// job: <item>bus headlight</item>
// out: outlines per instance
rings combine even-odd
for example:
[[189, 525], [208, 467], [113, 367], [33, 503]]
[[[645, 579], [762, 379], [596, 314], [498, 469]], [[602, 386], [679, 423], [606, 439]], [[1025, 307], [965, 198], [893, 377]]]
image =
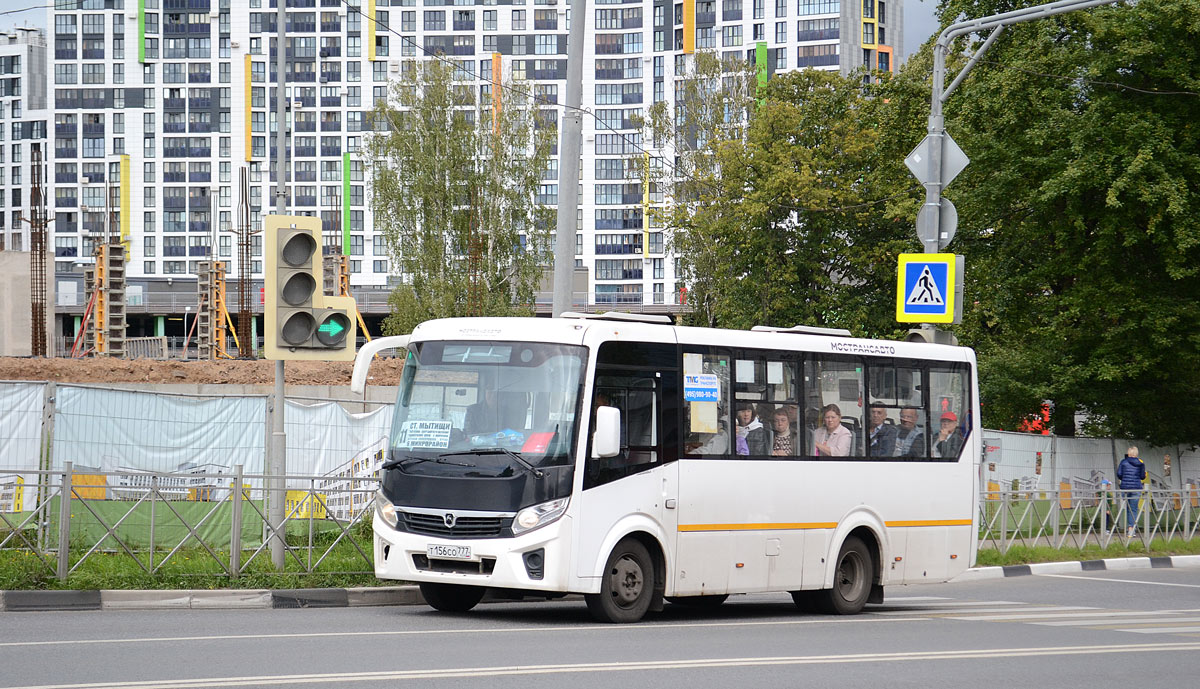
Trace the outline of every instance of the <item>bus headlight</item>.
[[562, 498], [523, 509], [517, 514], [512, 526], [513, 535], [517, 535], [540, 527], [550, 523], [561, 517], [565, 512], [569, 503], [569, 498]]
[[378, 490], [375, 496], [375, 509], [380, 518], [393, 528], [396, 528], [398, 524], [398, 518], [394, 504], [384, 496], [382, 490]]

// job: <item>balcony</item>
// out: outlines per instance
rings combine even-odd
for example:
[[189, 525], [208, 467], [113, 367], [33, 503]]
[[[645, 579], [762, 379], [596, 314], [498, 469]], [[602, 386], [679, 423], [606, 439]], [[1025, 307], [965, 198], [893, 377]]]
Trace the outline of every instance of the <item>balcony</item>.
[[340, 107], [343, 99], [339, 96], [322, 96], [320, 100], [322, 107]]
[[321, 132], [340, 132], [342, 128], [340, 119], [335, 121], [322, 121], [321, 126]]
[[313, 207], [317, 206], [317, 198], [315, 195], [311, 196], [303, 196], [297, 195], [295, 198], [295, 202], [296, 206]]
[[73, 48], [55, 48], [55, 60], [73, 60], [77, 59], [77, 49]]
[[341, 154], [341, 148], [340, 144], [337, 146], [321, 146], [321, 154], [323, 157], [340, 156]]
[[187, 198], [184, 196], [164, 196], [162, 200], [163, 202], [163, 208], [167, 210], [186, 210], [187, 204]]
[[92, 124], [84, 123], [82, 129], [84, 136], [89, 136], [94, 137], [98, 136], [102, 137], [105, 133], [105, 124]]
[[72, 147], [70, 148], [55, 148], [55, 158], [74, 158], [78, 157], [77, 148]]
[[165, 172], [163, 175], [163, 179], [164, 183], [182, 183], [186, 182], [186, 175], [182, 172]]
[[295, 157], [316, 157], [316, 146], [295, 146]]
[[211, 157], [211, 145], [207, 146], [201, 147], [188, 147], [188, 157], [197, 158], [206, 158]]
[[163, 104], [164, 110], [177, 110], [181, 111], [185, 109], [186, 106], [185, 99], [181, 98], [163, 98]]
[[55, 172], [55, 183], [60, 184], [73, 184], [77, 183], [77, 174], [68, 172]]
[[76, 138], [79, 125], [72, 123], [70, 124], [55, 124], [55, 132], [56, 136], [71, 138]]

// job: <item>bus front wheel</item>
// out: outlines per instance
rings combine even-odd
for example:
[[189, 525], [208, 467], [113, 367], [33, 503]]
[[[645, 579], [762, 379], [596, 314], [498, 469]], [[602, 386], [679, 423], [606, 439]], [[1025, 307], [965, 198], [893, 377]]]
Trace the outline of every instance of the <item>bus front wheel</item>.
[[437, 610], [444, 612], [465, 612], [470, 610], [478, 604], [486, 591], [485, 587], [468, 586], [462, 585], [424, 582], [419, 584], [420, 591], [427, 604]]
[[597, 621], [617, 623], [631, 623], [640, 620], [648, 610], [653, 596], [655, 577], [653, 560], [645, 547], [635, 539], [628, 538], [619, 542], [608, 558], [602, 578], [600, 594], [586, 594], [585, 599], [590, 613]]
[[874, 571], [873, 558], [870, 550], [860, 538], [851, 535], [843, 544], [837, 559], [832, 588], [820, 591], [816, 599], [820, 607], [825, 613], [846, 615], [857, 614], [862, 611], [870, 595]]

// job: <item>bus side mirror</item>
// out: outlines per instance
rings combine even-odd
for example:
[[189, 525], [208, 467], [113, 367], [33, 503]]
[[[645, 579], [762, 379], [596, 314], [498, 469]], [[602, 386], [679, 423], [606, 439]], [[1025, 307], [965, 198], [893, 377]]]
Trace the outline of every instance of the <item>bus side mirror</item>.
[[596, 459], [617, 456], [620, 451], [620, 411], [617, 407], [601, 406], [596, 409], [596, 419], [592, 445], [592, 458]]

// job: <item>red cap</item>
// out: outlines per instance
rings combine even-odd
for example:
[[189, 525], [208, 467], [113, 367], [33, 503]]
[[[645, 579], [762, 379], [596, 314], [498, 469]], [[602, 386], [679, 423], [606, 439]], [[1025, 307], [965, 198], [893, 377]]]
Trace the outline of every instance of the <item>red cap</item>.
[[953, 422], [957, 423], [958, 420], [956, 415], [952, 412], [946, 411], [948, 412], [943, 413], [940, 418], [942, 421], [949, 420]]

